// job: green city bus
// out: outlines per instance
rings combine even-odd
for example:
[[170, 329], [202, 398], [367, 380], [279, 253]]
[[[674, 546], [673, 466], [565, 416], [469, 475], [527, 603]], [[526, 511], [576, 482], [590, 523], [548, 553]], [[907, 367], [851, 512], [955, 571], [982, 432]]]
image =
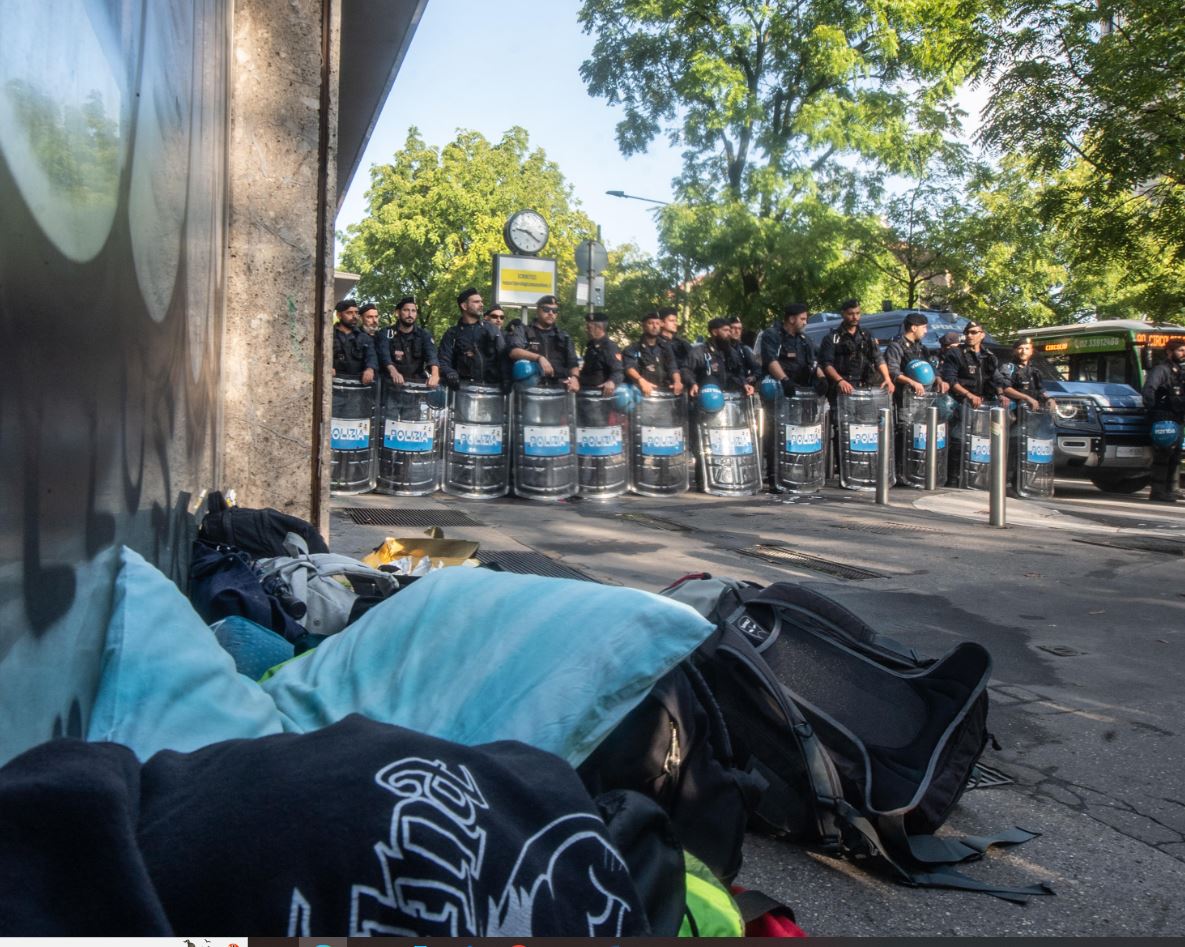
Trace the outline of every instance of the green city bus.
[[1138, 390], [1142, 389], [1147, 371], [1163, 357], [1163, 347], [1171, 336], [1185, 336], [1185, 326], [1151, 323], [1133, 320], [1108, 320], [1098, 322], [1028, 329], [1020, 331], [1017, 336], [1033, 338], [1035, 354], [1041, 355], [1066, 381], [1117, 383], [1127, 384]]

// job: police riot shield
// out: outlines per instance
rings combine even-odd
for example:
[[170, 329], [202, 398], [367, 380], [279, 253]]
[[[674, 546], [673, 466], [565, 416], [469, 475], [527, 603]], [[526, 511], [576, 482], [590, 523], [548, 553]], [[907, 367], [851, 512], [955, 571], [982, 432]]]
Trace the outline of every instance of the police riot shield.
[[779, 394], [775, 401], [776, 418], [775, 433], [775, 486], [795, 493], [815, 493], [822, 489], [826, 479], [826, 448], [829, 417], [829, 405], [826, 399], [808, 391], [799, 391], [789, 398]]
[[465, 383], [453, 392], [447, 418], [444, 448], [444, 475], [442, 488], [445, 493], [463, 498], [484, 499], [505, 496], [509, 488], [509, 416], [506, 396], [500, 387]]
[[[881, 410], [892, 406], [888, 390], [879, 387], [854, 389], [851, 394], [839, 393], [837, 403], [840, 485], [848, 490], [871, 491], [876, 489], [879, 454], [878, 430]], [[895, 482], [894, 464], [892, 456], [888, 457], [890, 486]]]
[[520, 497], [543, 500], [558, 500], [573, 496], [577, 489], [577, 467], [575, 449], [575, 407], [573, 394], [562, 388], [516, 386], [512, 396], [514, 423], [514, 494]]
[[724, 392], [724, 406], [717, 412], [708, 412], [700, 408], [696, 413], [696, 428], [701, 487], [704, 493], [723, 496], [754, 495], [761, 491], [762, 483], [761, 448], [758, 418], [759, 408], [752, 397], [736, 392]]
[[1016, 493], [1019, 497], [1038, 499], [1052, 497], [1054, 489], [1054, 445], [1056, 429], [1053, 417], [1045, 410], [1033, 411], [1024, 403], [1018, 405], [1015, 426], [1016, 442], [1013, 448]]
[[[928, 409], [934, 405], [937, 393], [928, 391], [922, 395], [918, 395], [907, 386], [897, 410], [897, 475], [899, 484], [924, 490], [926, 483], [926, 444], [928, 432]], [[937, 425], [935, 462], [939, 487], [946, 481], [949, 432], [947, 422], [940, 420]]]
[[429, 496], [438, 489], [440, 480], [443, 436], [446, 413], [444, 388], [408, 383], [400, 385], [384, 383], [381, 416], [382, 423], [378, 457], [377, 493], [407, 496]]
[[606, 499], [622, 495], [628, 491], [630, 467], [628, 449], [629, 427], [629, 414], [621, 409], [615, 396], [606, 396], [598, 389], [579, 391], [576, 396], [576, 449], [578, 465], [578, 492], [581, 497]]
[[656, 497], [680, 494], [687, 491], [689, 484], [689, 467], [687, 402], [683, 395], [677, 396], [670, 392], [656, 391], [638, 401], [631, 441], [633, 491], [639, 495]]
[[979, 408], [972, 408], [967, 400], [962, 403], [957, 437], [960, 460], [960, 487], [990, 491], [991, 447], [991, 413], [994, 403], [984, 399]]
[[331, 454], [330, 484], [332, 493], [340, 495], [360, 494], [375, 489], [375, 444], [373, 436], [376, 425], [378, 383], [363, 384], [359, 377], [333, 377], [332, 387]]

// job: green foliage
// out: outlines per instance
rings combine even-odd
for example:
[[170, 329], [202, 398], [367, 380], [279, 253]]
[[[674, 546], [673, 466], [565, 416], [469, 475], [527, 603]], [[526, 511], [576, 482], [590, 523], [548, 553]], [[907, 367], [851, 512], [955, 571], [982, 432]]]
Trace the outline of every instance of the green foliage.
[[679, 306], [685, 301], [679, 292], [680, 276], [673, 261], [653, 258], [630, 243], [608, 249], [609, 263], [606, 273], [606, 310], [611, 316], [610, 333], [615, 340], [631, 339], [639, 335], [639, 319], [644, 313], [666, 306]]
[[[456, 293], [472, 284], [491, 303], [492, 256], [507, 252], [501, 230], [511, 213], [526, 207], [540, 212], [550, 225], [550, 239], [543, 253], [557, 260], [557, 294], [563, 302], [574, 298], [576, 271], [574, 256], [576, 244], [596, 233], [592, 221], [579, 209], [558, 167], [540, 149], [530, 150], [527, 131], [515, 126], [494, 145], [477, 132], [461, 130], [454, 141], [439, 149], [425, 143], [416, 128], [410, 129], [405, 143], [389, 163], [372, 167], [367, 217], [346, 229], [341, 265], [360, 275], [357, 297], [376, 300], [385, 318], [402, 295], [412, 294], [420, 301], [422, 319], [438, 337], [458, 316]], [[568, 330], [578, 329], [582, 318], [572, 305], [560, 309]]]
[[989, 48], [987, 80], [993, 84], [981, 139], [992, 148], [1021, 156], [1030, 175], [1050, 180], [1044, 207], [1046, 219], [1068, 230], [1089, 226], [1080, 242], [1095, 255], [1140, 269], [1147, 265], [1148, 239], [1157, 243], [1175, 265], [1185, 265], [1185, 22], [1178, 0], [1014, 0], [994, 16], [977, 20]]

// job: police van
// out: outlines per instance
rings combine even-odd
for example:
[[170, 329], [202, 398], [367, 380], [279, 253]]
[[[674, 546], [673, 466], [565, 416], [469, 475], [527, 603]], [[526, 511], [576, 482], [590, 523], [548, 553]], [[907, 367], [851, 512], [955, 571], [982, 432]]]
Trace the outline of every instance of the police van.
[[[1016, 335], [1034, 338], [1034, 366], [1040, 371], [1047, 391], [1056, 401], [1055, 469], [1057, 477], [1088, 480], [1107, 492], [1134, 493], [1149, 484], [1152, 451], [1148, 420], [1138, 388], [1157, 354], [1156, 341], [1163, 348], [1166, 331], [1185, 333], [1185, 328], [1124, 321], [1120, 324], [1105, 322], [1025, 330]], [[948, 311], [903, 309], [863, 314], [860, 324], [884, 346], [900, 332], [905, 315], [915, 312], [926, 316], [930, 324], [923, 343], [932, 354], [938, 353], [941, 336], [952, 331], [961, 335], [969, 320]], [[822, 313], [812, 316], [804, 330], [817, 349], [825, 336], [843, 324], [838, 313]], [[1011, 348], [988, 335], [984, 343], [995, 353], [1002, 366], [1011, 361]]]

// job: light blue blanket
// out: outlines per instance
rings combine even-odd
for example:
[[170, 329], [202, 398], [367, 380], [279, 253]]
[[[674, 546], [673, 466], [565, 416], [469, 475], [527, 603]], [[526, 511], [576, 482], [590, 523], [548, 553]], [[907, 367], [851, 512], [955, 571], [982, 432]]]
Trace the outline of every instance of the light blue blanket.
[[260, 685], [242, 675], [172, 582], [132, 551], [125, 548], [89, 739], [124, 742], [143, 760], [162, 749], [188, 750], [224, 739], [321, 728], [354, 712], [467, 745], [514, 738], [579, 764], [664, 675], [706, 639], [713, 627], [690, 607], [650, 593], [583, 582], [452, 567], [432, 573], [375, 608], [313, 652], [285, 664]]

